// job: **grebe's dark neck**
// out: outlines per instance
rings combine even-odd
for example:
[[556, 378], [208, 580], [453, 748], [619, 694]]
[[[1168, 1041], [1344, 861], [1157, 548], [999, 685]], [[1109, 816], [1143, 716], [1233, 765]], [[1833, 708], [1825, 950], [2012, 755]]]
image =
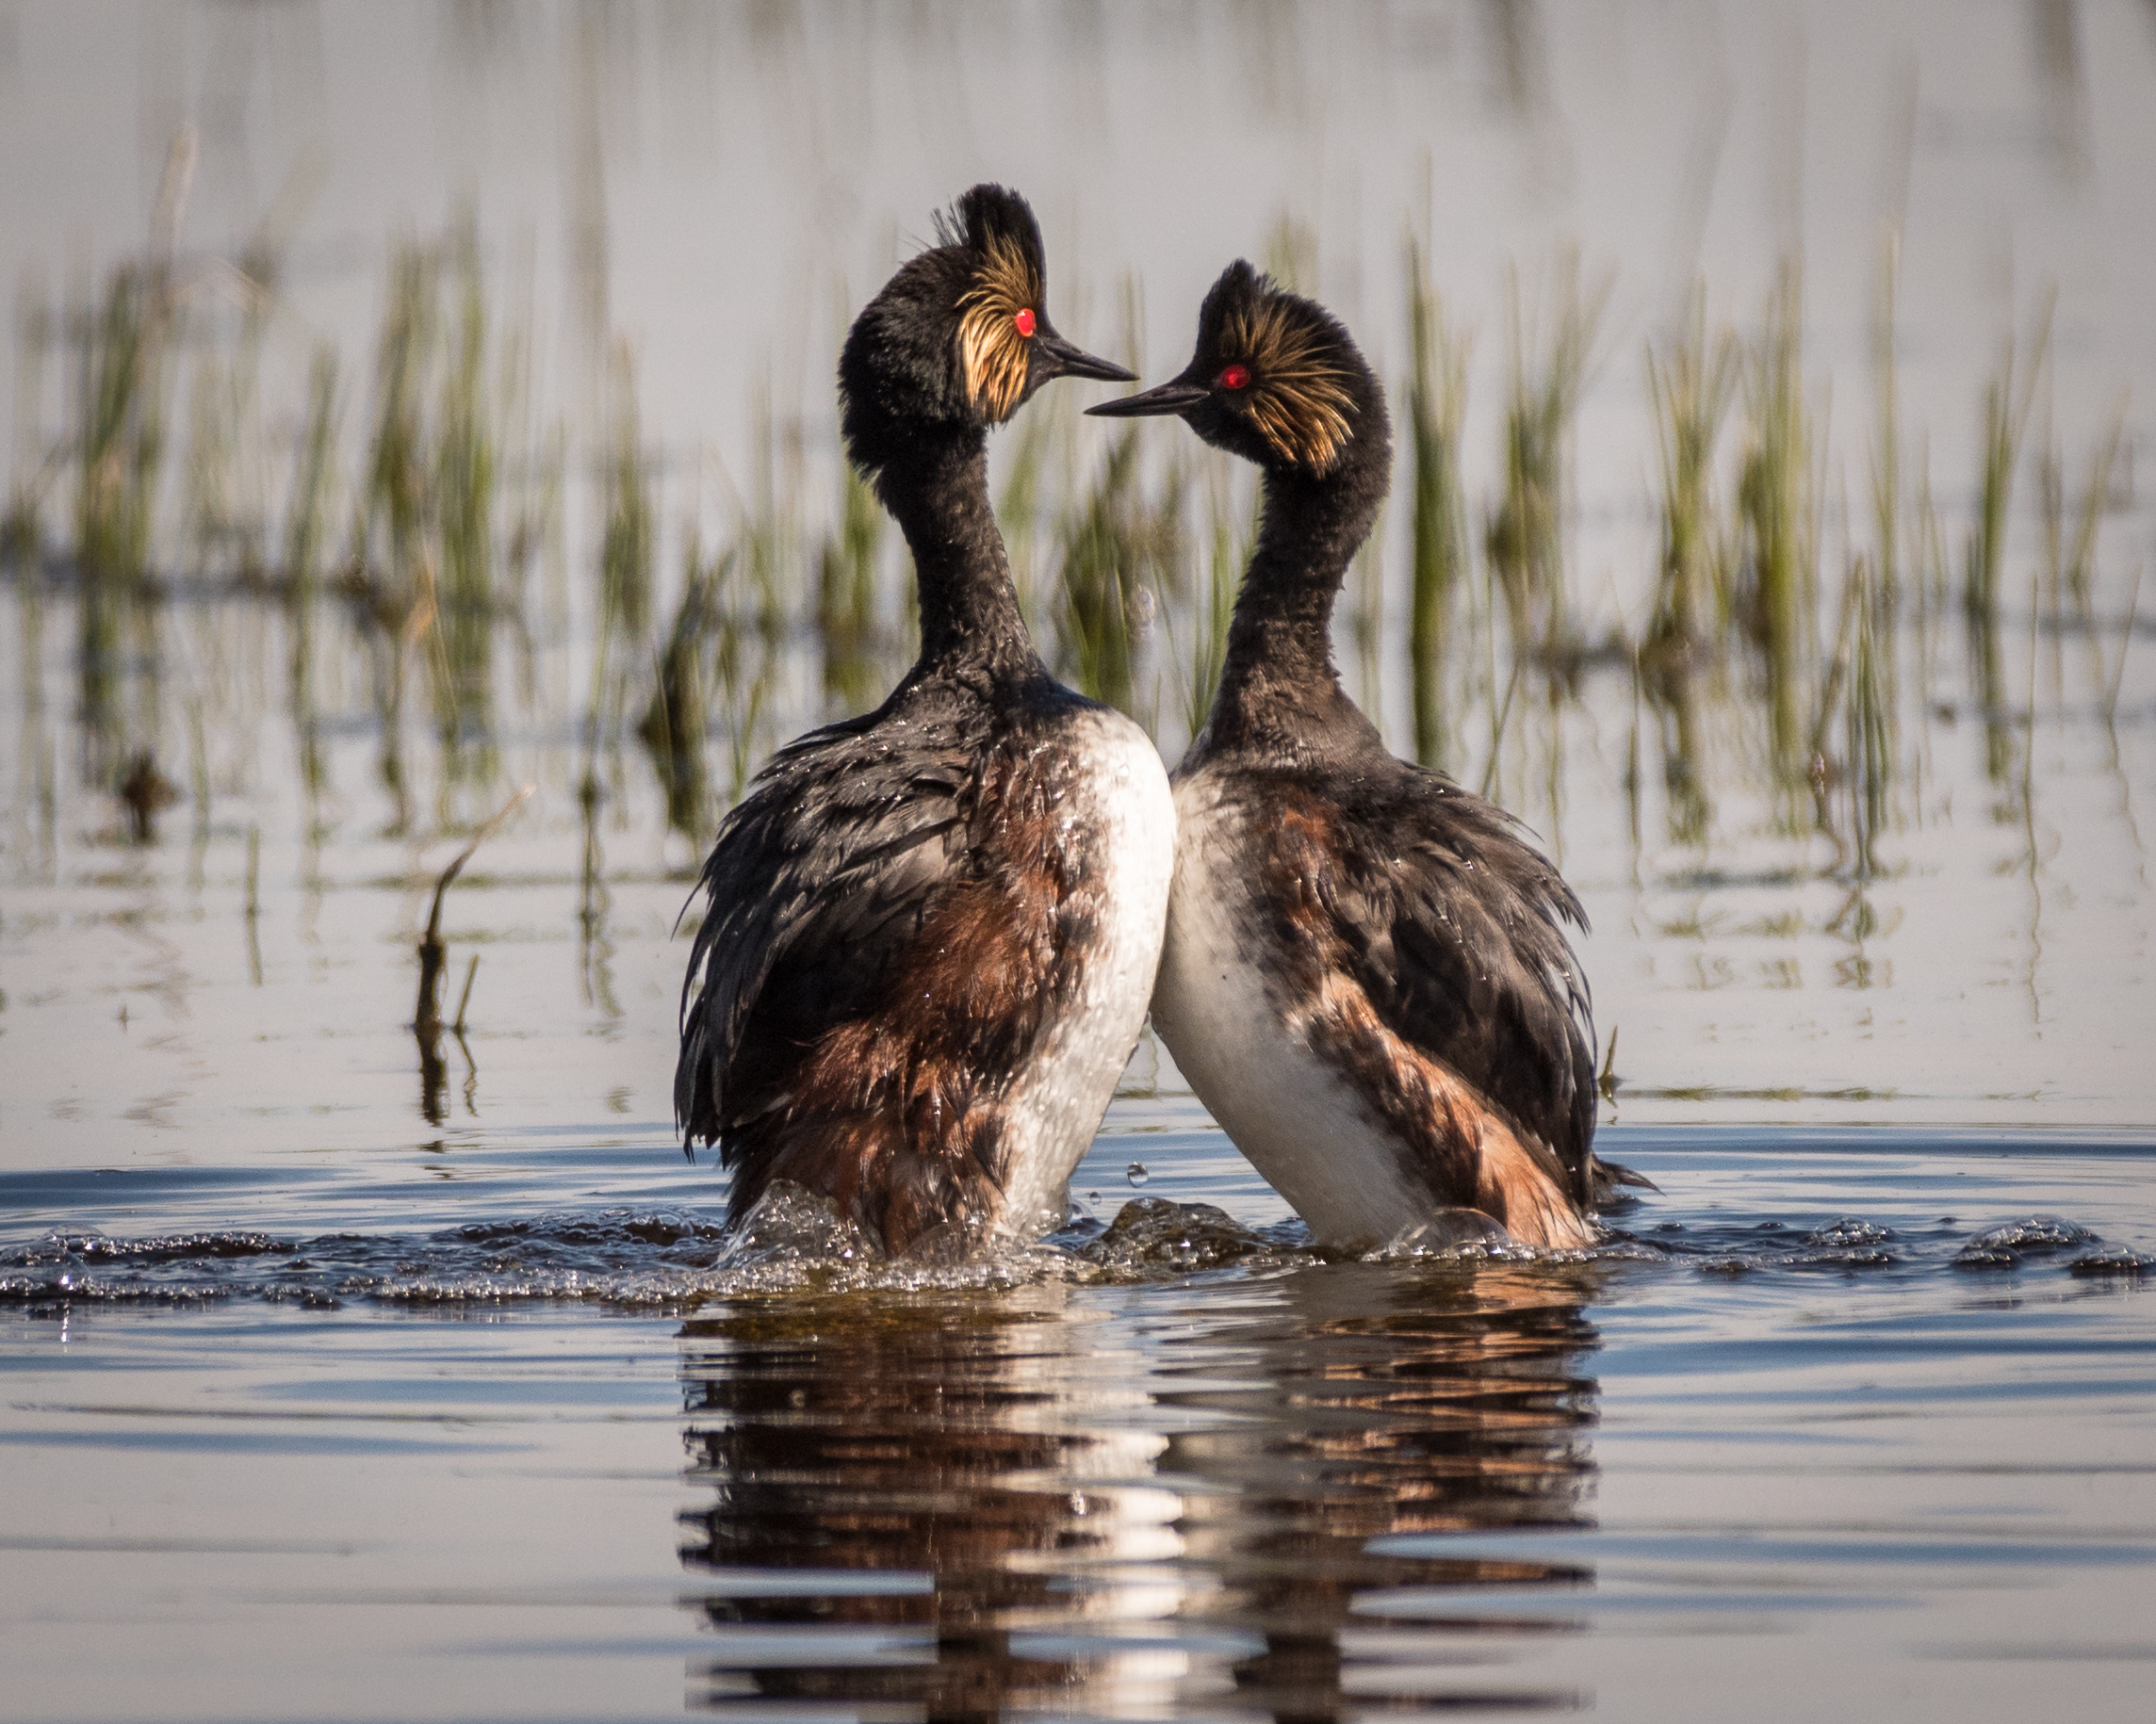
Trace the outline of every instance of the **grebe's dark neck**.
[[1375, 434], [1351, 441], [1331, 471], [1320, 479], [1295, 468], [1266, 468], [1260, 536], [1233, 614], [1219, 688], [1207, 728], [1210, 746], [1298, 756], [1377, 741], [1377, 732], [1342, 689], [1332, 657], [1331, 628], [1334, 605], [1348, 568], [1373, 526], [1389, 480], [1389, 441], [1380, 421]]
[[985, 432], [972, 430], [923, 431], [883, 465], [876, 478], [877, 493], [900, 525], [914, 560], [919, 593], [922, 648], [916, 675], [941, 668], [985, 673], [992, 677], [1023, 676], [1042, 670], [1022, 618], [988, 495]]

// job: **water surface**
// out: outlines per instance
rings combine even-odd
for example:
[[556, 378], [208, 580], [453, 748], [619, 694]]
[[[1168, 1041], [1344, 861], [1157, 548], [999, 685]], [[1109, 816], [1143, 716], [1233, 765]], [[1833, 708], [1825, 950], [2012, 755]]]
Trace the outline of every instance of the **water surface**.
[[499, 1147], [447, 1186], [411, 1151], [351, 1178], [14, 1177], [0, 1276], [9, 1589], [11, 1716], [310, 1718], [889, 1716], [1332, 1716], [1379, 1710], [1590, 1709], [1614, 1717], [2009, 1716], [2063, 1703], [2088, 1719], [2141, 1716], [2156, 1647], [2147, 1629], [2156, 1552], [2155, 1140], [2137, 1134], [1615, 1129], [1607, 1146], [1663, 1187], [1617, 1217], [1606, 1247], [1575, 1261], [1324, 1262], [1189, 1104], [1120, 1102], [1078, 1180], [1093, 1216], [1027, 1260], [972, 1271], [727, 1266], [708, 1170], [684, 1168], [657, 1128]]

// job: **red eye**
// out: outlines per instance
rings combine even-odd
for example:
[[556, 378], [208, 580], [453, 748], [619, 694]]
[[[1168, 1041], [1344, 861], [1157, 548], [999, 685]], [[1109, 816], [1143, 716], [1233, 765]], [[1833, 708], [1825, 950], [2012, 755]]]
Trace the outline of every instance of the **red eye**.
[[1036, 319], [1034, 312], [1029, 308], [1021, 308], [1015, 314], [1014, 322], [1021, 336], [1030, 338], [1036, 332]]
[[1232, 391], [1237, 391], [1247, 388], [1250, 381], [1250, 374], [1248, 368], [1240, 364], [1231, 364], [1218, 375], [1217, 382], [1219, 386]]

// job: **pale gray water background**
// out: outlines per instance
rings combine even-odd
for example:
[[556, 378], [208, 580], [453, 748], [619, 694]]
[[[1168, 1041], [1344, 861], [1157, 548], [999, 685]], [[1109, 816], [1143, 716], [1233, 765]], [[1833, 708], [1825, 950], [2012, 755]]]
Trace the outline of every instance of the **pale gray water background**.
[[[437, 231], [461, 200], [504, 305], [529, 302], [537, 394], [579, 440], [527, 666], [504, 651], [492, 766], [455, 781], [412, 716], [412, 820], [400, 833], [375, 773], [379, 733], [352, 627], [325, 606], [318, 788], [300, 769], [284, 610], [181, 569], [129, 687], [135, 736], [155, 739], [181, 797], [157, 841], [125, 842], [78, 717], [77, 591], [58, 565], [0, 590], [0, 1717], [323, 1718], [1335, 1716], [1364, 1710], [1590, 1709], [1618, 1718], [2143, 1717], [2156, 1671], [2156, 1013], [2145, 842], [2156, 788], [2156, 528], [2138, 487], [2156, 408], [2156, 10], [2146, 4], [1749, 8], [0, 7], [0, 270], [57, 291], [140, 248], [173, 132], [191, 121], [200, 145], [183, 240], [230, 254], [290, 187], [289, 272], [263, 352], [273, 493], [296, 434], [308, 349], [341, 343], [352, 389], [343, 436], [355, 451], [386, 236]], [[631, 743], [587, 823], [577, 798], [598, 529], [584, 479], [598, 354], [628, 337], [662, 459], [662, 595], [685, 520], [724, 530], [758, 486], [757, 391], [797, 441], [814, 531], [835, 496], [830, 359], [851, 307], [924, 236], [932, 209], [978, 177], [1001, 177], [1040, 207], [1062, 325], [1113, 349], [1127, 270], [1150, 379], [1181, 366], [1198, 297], [1228, 258], [1265, 255], [1282, 216], [1307, 226], [1311, 286], [1342, 311], [1389, 380], [1405, 365], [1399, 252], [1425, 226], [1449, 309], [1473, 333], [1467, 465], [1471, 496], [1495, 482], [1509, 266], [1547, 279], [1568, 248], [1614, 273], [1602, 353], [1576, 430], [1573, 587], [1585, 627], [1638, 639], [1656, 561], [1642, 353], [1704, 273], [1714, 316], [1750, 323], [1785, 251], [1803, 253], [1829, 542], [1861, 544], [1883, 222], [1901, 229], [1901, 404], [1958, 559], [1977, 468], [1978, 407], [2007, 331], [2055, 284], [2053, 363], [2043, 391], [2070, 486], [2125, 393], [2091, 622], [2039, 623], [2042, 506], [2032, 473], [2015, 494], [2001, 653], [2003, 705], [1968, 687], [1958, 613], [1908, 643], [1898, 696], [1902, 769], [1875, 870], [1791, 823], [1753, 770], [1756, 711], [1733, 702], [1716, 722], [1704, 836], [1675, 837], [1654, 724], [1622, 662], [1595, 662], [1497, 748], [1470, 725], [1452, 765], [1493, 785], [1560, 854], [1595, 933], [1583, 949], [1604, 1033], [1620, 1033], [1606, 1150], [1662, 1187], [1613, 1220], [1622, 1238], [1595, 1261], [1478, 1266], [1322, 1264], [1148, 1045], [1074, 1188], [1090, 1214], [1054, 1255], [941, 1281], [920, 1273], [798, 1285], [721, 1261], [723, 1177], [673, 1147], [666, 1114], [691, 846]], [[425, 1089], [408, 1024], [434, 872], [526, 781], [538, 789], [450, 891], [450, 1002], [482, 957], [440, 1089]], [[1341, 637], [1351, 686], [1408, 737], [1405, 519], [1388, 516], [1381, 584]], [[826, 711], [813, 640], [788, 640], [741, 745], [753, 756]], [[1126, 1198], [1217, 1205], [1237, 1226], [1157, 1216], [1161, 1240], [1119, 1252], [1091, 1238]], [[13, 471], [63, 422], [63, 366], [11, 445]], [[2070, 1224], [2020, 1249], [1971, 1244], [2001, 1223]], [[1082, 473], [1105, 444], [1049, 398]], [[2011, 742], [2011, 770], [1987, 768], [1985, 719]]]

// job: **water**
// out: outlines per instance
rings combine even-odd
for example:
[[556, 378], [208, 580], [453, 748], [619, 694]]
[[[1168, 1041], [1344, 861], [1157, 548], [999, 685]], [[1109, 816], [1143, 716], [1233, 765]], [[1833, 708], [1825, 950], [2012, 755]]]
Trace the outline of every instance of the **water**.
[[[1262, 1716], [1574, 1709], [1615, 1718], [2145, 1716], [2156, 1640], [2156, 1073], [2146, 811], [2156, 771], [2156, 642], [2147, 591], [2156, 40], [2143, 5], [1979, 7], [1005, 8], [7, 6], [0, 12], [1, 273], [53, 313], [144, 252], [177, 128], [196, 129], [148, 584], [84, 577], [68, 434], [80, 350], [3, 342], [10, 510], [34, 494], [41, 542], [0, 569], [0, 1705], [8, 1719]], [[905, 656], [904, 563], [886, 535], [853, 620], [828, 618], [822, 548], [843, 520], [828, 378], [845, 317], [958, 188], [994, 174], [1040, 205], [1060, 326], [1158, 377], [1182, 362], [1203, 285], [1238, 252], [1295, 273], [1346, 316], [1404, 407], [1407, 236], [1426, 237], [1452, 328], [1466, 333], [1468, 565], [1441, 664], [1447, 765], [1523, 815], [1557, 854], [1595, 925], [1581, 948], [1610, 1063], [1601, 1147], [1657, 1181], [1582, 1258], [1326, 1262], [1145, 1042], [1049, 1243], [985, 1263], [923, 1269], [832, 1257], [812, 1215], [724, 1238], [725, 1176], [680, 1158], [667, 1118], [688, 890], [718, 805], [776, 740], [876, 697]], [[1661, 533], [1643, 350], [1679, 326], [1693, 280], [1748, 340], [1783, 257], [1800, 255], [1819, 569], [1812, 639], [1778, 659], [1731, 626], [1693, 674], [1649, 661]], [[491, 592], [388, 621], [351, 559], [391, 237], [449, 234], [470, 206], [501, 476]], [[1563, 601], [1576, 656], [1546, 661], [1509, 633], [1479, 526], [1499, 502], [1509, 319], [1542, 314], [1576, 249], [1583, 285], [1615, 283], [1568, 444]], [[1152, 522], [1182, 448], [1185, 537], [1132, 610], [1132, 704], [1173, 756], [1215, 535], [1233, 549], [1250, 481], [1168, 426], [1146, 429], [1133, 518]], [[1043, 647], [1074, 675], [1064, 535], [1091, 508], [1111, 436], [1064, 384], [993, 446], [998, 498]], [[1406, 460], [1376, 551], [1343, 597], [1344, 675], [1404, 753], [1417, 734]], [[737, 553], [707, 654], [700, 809], [638, 738], [696, 545]], [[2049, 286], [2058, 298], [2006, 510], [1996, 616], [1965, 611], [1984, 398], [2009, 332], [2027, 361]], [[645, 624], [609, 637], [601, 613], [619, 356], [638, 385], [652, 554]], [[282, 564], [317, 341], [339, 353], [342, 403], [313, 585]], [[521, 785], [536, 788], [446, 895], [442, 1034], [416, 1035], [416, 946], [441, 870]], [[1869, 671], [1843, 600], [1892, 548], [1901, 577]], [[237, 275], [258, 233], [284, 245], [274, 299], [252, 338]], [[144, 753], [175, 794], [139, 842], [117, 787]], [[1882, 232], [1898, 233], [1892, 415], [1880, 405]], [[1743, 391], [1722, 438], [1718, 529], [1734, 533]], [[1888, 424], [1899, 425], [1893, 547], [1871, 502]], [[253, 352], [255, 407], [223, 413]]]
[[[1611, 1717], [1874, 1716], [2144, 1716], [2156, 1550], [2156, 1138], [2136, 1134], [1614, 1129], [1607, 1147], [1663, 1188], [1618, 1216], [1612, 1244], [1576, 1261], [1324, 1263], [1191, 1105], [1122, 1101], [1079, 1178], [1104, 1186], [1144, 1143], [1151, 1244], [1102, 1253], [1098, 1217], [1025, 1262], [969, 1271], [825, 1271], [780, 1292], [720, 1260], [714, 1184], [651, 1129], [499, 1142], [443, 1185], [418, 1153], [301, 1175], [9, 1176], [0, 1295], [10, 1717], [657, 1717], [707, 1709], [732, 1716], [1334, 1716], [1370, 1709], [1588, 1709]], [[2091, 1235], [2002, 1266], [1961, 1267], [1972, 1240], [2050, 1211]], [[237, 1233], [273, 1203], [304, 1229]]]

